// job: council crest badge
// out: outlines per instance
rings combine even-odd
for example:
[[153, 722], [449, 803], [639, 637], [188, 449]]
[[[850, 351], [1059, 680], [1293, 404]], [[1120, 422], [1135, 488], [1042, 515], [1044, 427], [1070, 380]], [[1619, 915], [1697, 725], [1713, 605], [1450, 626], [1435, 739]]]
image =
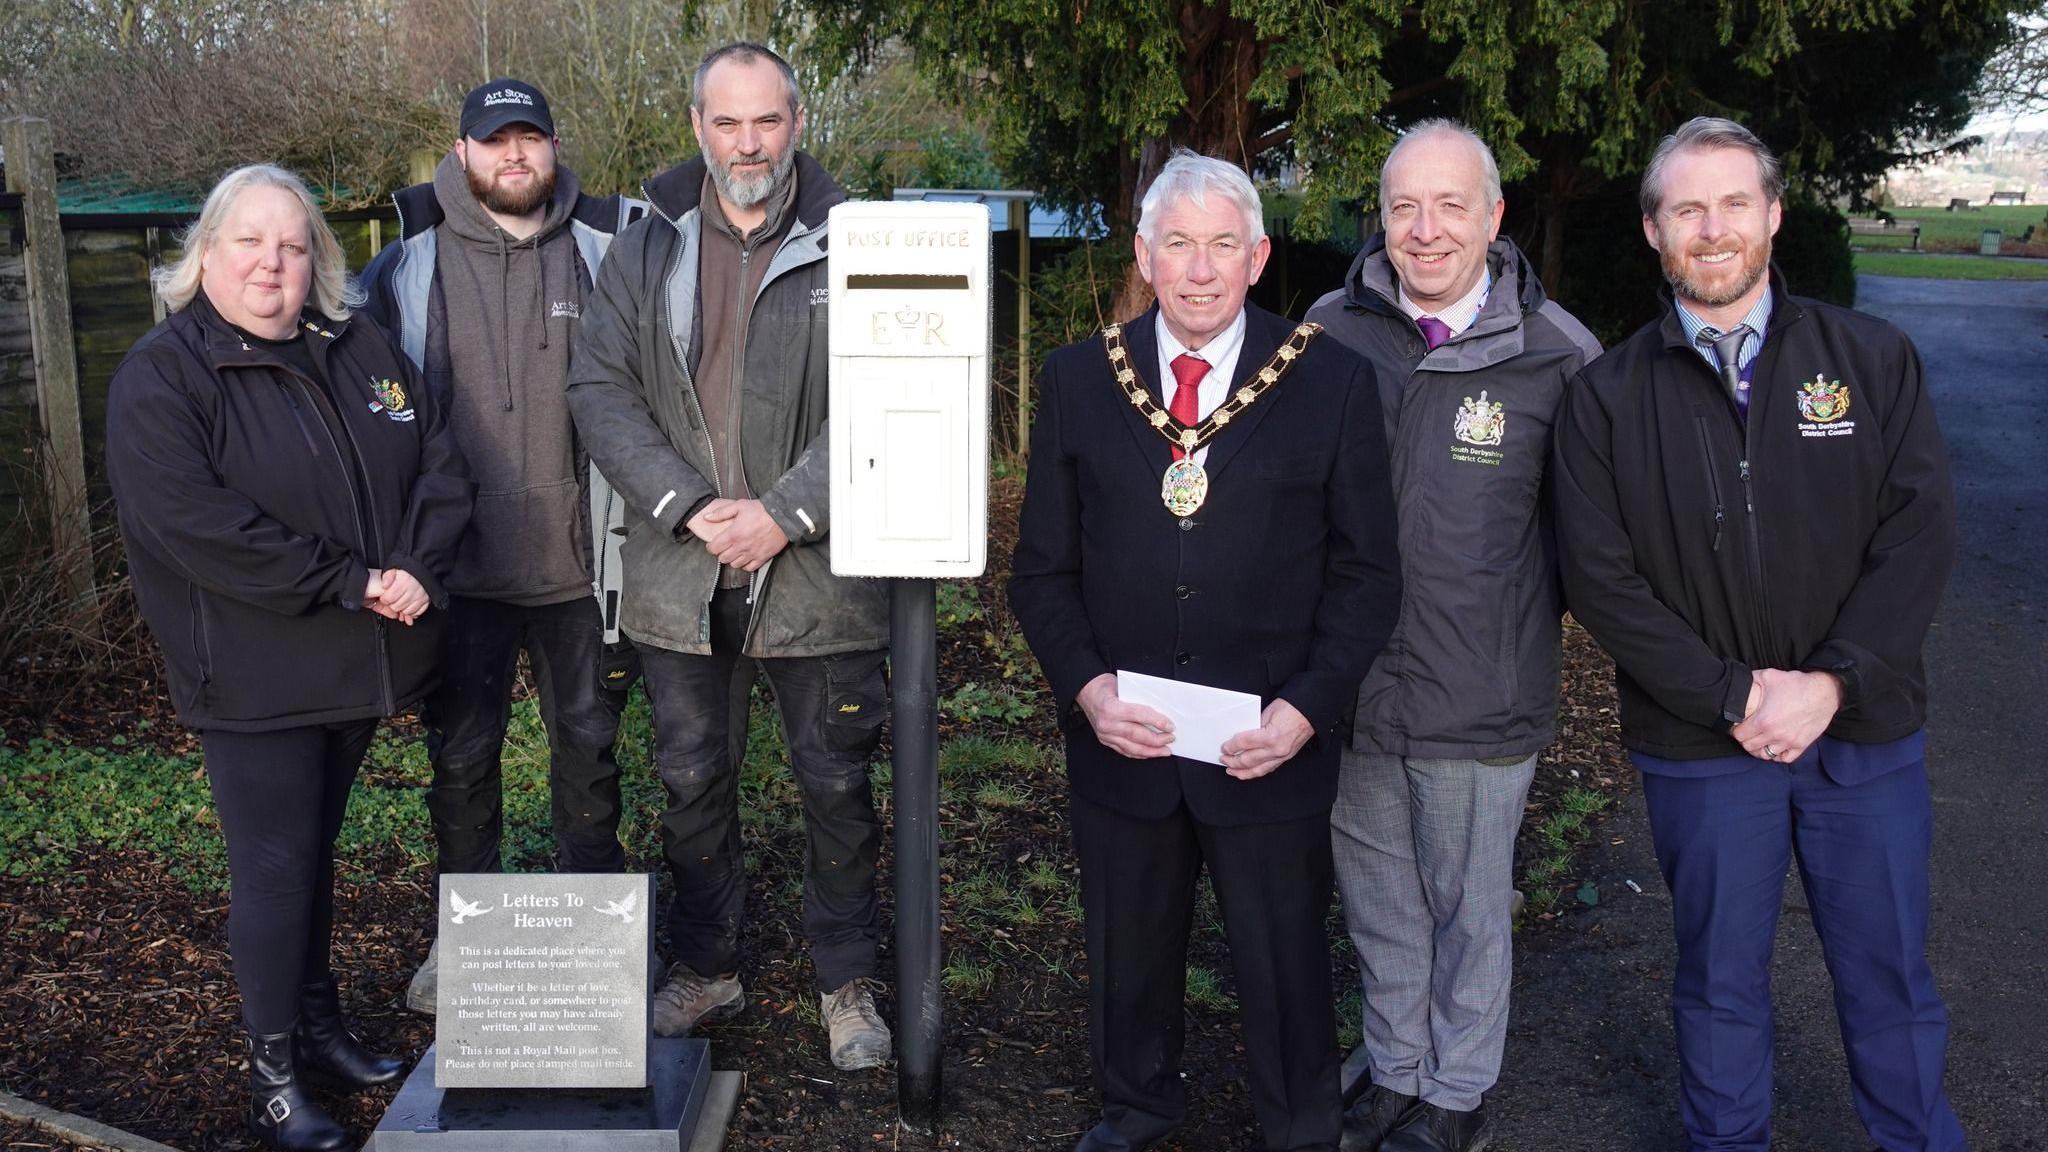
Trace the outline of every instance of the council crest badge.
[[370, 382], [371, 391], [376, 398], [369, 406], [372, 412], [382, 411], [395, 421], [408, 422], [414, 419], [414, 414], [409, 407], [407, 394], [400, 384], [390, 378], [373, 378]]
[[1839, 380], [1828, 382], [1824, 373], [1817, 373], [1815, 380], [1800, 385], [1797, 392], [1797, 402], [1803, 420], [1814, 423], [1831, 423], [1842, 420], [1851, 408], [1851, 396], [1849, 388]]
[[1477, 399], [1466, 397], [1454, 420], [1454, 435], [1460, 441], [1474, 446], [1491, 447], [1500, 445], [1503, 441], [1505, 425], [1504, 403], [1488, 401], [1486, 391], [1482, 391]]

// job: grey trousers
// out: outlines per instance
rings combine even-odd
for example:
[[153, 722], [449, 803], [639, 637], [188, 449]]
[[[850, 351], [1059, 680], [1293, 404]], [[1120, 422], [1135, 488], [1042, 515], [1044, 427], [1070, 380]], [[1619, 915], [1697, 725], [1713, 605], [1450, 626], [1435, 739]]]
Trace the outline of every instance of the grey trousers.
[[1362, 754], [1346, 749], [1332, 821], [1333, 855], [1347, 926], [1358, 955], [1363, 985], [1363, 1031], [1372, 1082], [1448, 1109], [1471, 1111], [1497, 1080], [1506, 1031], [1512, 956], [1511, 917], [1514, 842], [1537, 756], [1513, 765]]

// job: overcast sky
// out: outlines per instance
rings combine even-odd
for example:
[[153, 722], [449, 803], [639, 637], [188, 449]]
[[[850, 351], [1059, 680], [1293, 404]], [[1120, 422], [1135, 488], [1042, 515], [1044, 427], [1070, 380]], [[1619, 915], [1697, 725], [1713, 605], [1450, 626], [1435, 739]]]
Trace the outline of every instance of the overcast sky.
[[1973, 134], [1991, 136], [2008, 131], [2048, 131], [2048, 110], [2019, 115], [2009, 112], [1991, 112], [1981, 113], [1973, 119], [1966, 131]]

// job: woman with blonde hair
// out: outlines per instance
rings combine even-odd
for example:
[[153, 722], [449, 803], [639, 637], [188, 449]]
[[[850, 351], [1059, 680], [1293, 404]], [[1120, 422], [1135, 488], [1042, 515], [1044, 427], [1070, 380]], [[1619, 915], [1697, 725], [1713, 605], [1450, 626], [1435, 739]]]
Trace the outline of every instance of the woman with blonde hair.
[[170, 315], [135, 344], [110, 382], [107, 465], [136, 598], [164, 657], [172, 700], [182, 724], [197, 729], [230, 863], [229, 945], [246, 1028], [252, 1091], [247, 1123], [265, 1147], [298, 1151], [353, 1147], [349, 1135], [302, 1090], [306, 1071], [355, 1088], [397, 1080], [405, 1064], [366, 1050], [345, 1026], [329, 952], [333, 913], [333, 849], [353, 781], [380, 718], [409, 708], [432, 686], [445, 593], [440, 584], [470, 513], [474, 487], [440, 413], [382, 330], [351, 311], [362, 299], [347, 277], [340, 247], [302, 181], [278, 167], [252, 166], [229, 172], [209, 194], [178, 261], [155, 274]]

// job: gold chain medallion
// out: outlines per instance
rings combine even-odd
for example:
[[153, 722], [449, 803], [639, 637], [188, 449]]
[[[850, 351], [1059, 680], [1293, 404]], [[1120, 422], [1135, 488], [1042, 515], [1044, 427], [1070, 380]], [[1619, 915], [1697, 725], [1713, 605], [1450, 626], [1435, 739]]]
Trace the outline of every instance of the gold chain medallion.
[[1191, 455], [1172, 462], [1164, 472], [1161, 496], [1167, 509], [1176, 517], [1187, 516], [1198, 510], [1206, 498], [1209, 481], [1205, 470]]
[[1206, 499], [1209, 483], [1205, 469], [1193, 459], [1195, 453], [1282, 380], [1312, 340], [1322, 331], [1321, 325], [1311, 322], [1300, 323], [1249, 383], [1234, 392], [1201, 423], [1191, 428], [1183, 425], [1153, 401], [1131, 365], [1119, 323], [1104, 328], [1102, 336], [1117, 388], [1152, 429], [1185, 454], [1164, 471], [1161, 490], [1162, 502], [1175, 517], [1185, 517], [1197, 511]]

